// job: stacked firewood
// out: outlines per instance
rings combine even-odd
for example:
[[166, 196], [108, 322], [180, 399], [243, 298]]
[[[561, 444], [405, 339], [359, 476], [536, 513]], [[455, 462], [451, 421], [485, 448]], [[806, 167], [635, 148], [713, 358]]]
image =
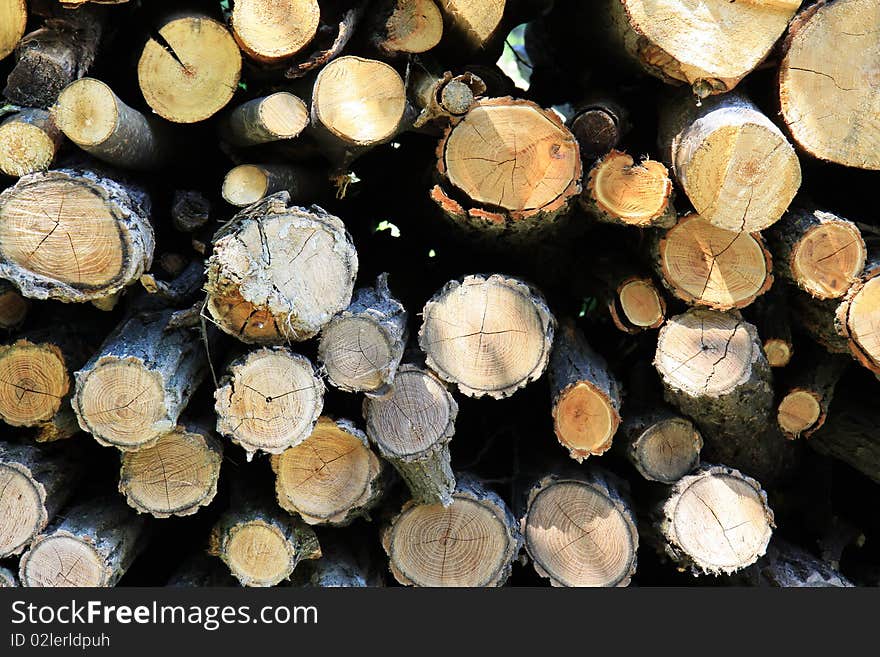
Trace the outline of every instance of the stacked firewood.
[[175, 585], [314, 586], [495, 586], [543, 582], [558, 586], [614, 586], [712, 582], [780, 586], [875, 584], [880, 576], [880, 531], [871, 500], [880, 481], [880, 442], [871, 395], [880, 371], [880, 265], [873, 248], [880, 230], [867, 194], [880, 179], [880, 10], [875, 0], [668, 3], [629, 0], [205, 0], [174, 8], [138, 1], [0, 0], [0, 75], [6, 80], [0, 127], [0, 420], [0, 584], [31, 586]]

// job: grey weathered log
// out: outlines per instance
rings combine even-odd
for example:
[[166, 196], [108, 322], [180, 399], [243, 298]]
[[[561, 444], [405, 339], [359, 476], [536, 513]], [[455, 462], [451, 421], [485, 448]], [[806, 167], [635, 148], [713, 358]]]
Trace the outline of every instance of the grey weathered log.
[[806, 551], [775, 536], [768, 546], [767, 553], [753, 565], [737, 574], [732, 578], [735, 583], [759, 587], [790, 588], [815, 587], [850, 587], [854, 585], [829, 564]]
[[[101, 445], [117, 447], [123, 451], [140, 449], [155, 443], [161, 435], [173, 429], [191, 396], [206, 374], [207, 362], [203, 346], [194, 330], [168, 328], [173, 311], [167, 310], [140, 314], [125, 320], [110, 334], [90, 361], [76, 373], [76, 390], [72, 404], [82, 429], [92, 434]], [[150, 393], [144, 403], [144, 393]]]
[[10, 588], [19, 586], [18, 579], [13, 571], [4, 567], [0, 567], [0, 588]]
[[301, 561], [319, 558], [322, 553], [316, 535], [312, 529], [258, 496], [235, 494], [233, 505], [218, 521], [211, 533], [209, 552], [223, 560], [234, 577], [244, 586], [263, 587], [276, 585], [290, 576]]
[[138, 516], [120, 500], [115, 498], [95, 498], [66, 509], [55, 523], [35, 539], [21, 560], [19, 570], [22, 586], [39, 587], [77, 586], [82, 587], [114, 587], [147, 544], [147, 524], [145, 518]]
[[104, 30], [105, 16], [101, 8], [87, 7], [68, 12], [56, 6], [54, 16], [47, 18], [42, 26], [24, 37], [16, 49], [16, 65], [10, 73], [3, 94], [11, 101], [23, 106], [48, 108], [54, 103], [62, 89], [71, 82], [84, 76], [91, 68], [96, 56]]
[[443, 383], [431, 372], [411, 364], [403, 364], [399, 369], [394, 388], [383, 398], [365, 398], [363, 405], [363, 414], [366, 421], [366, 434], [377, 447], [381, 456], [392, 464], [406, 483], [415, 503], [426, 504], [442, 503], [445, 507], [451, 504], [456, 482], [451, 466], [449, 443], [455, 431], [455, 421], [458, 411], [458, 405]]
[[[126, 286], [131, 284], [151, 266], [155, 242], [154, 232], [149, 220], [150, 210], [149, 197], [139, 189], [88, 170], [61, 169], [25, 176], [0, 194], [0, 276], [12, 282], [24, 296], [37, 299], [55, 299], [67, 302], [99, 301], [111, 299]], [[39, 249], [40, 259], [33, 258]], [[115, 266], [116, 270], [108, 270], [108, 266]]]
[[393, 296], [388, 287], [388, 273], [383, 273], [377, 279], [375, 286], [355, 289], [351, 305], [332, 319], [322, 330], [317, 356], [323, 364], [330, 382], [335, 386], [347, 392], [357, 392], [362, 391], [371, 396], [383, 396], [391, 390], [396, 372], [402, 358], [408, 335], [407, 326], [408, 313], [398, 299]]
[[76, 451], [64, 451], [55, 446], [37, 446], [30, 444], [2, 442], [0, 446], [0, 506], [4, 510], [0, 517], [0, 558], [18, 554], [48, 525], [73, 494], [84, 473], [83, 464]]

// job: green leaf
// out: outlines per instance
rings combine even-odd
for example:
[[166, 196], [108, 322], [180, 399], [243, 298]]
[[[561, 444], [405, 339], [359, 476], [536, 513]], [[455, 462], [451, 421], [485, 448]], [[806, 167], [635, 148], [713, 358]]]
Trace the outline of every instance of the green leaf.
[[389, 231], [392, 237], [396, 238], [400, 236], [400, 231], [398, 227], [392, 223], [386, 220], [382, 220], [376, 227], [375, 232]]

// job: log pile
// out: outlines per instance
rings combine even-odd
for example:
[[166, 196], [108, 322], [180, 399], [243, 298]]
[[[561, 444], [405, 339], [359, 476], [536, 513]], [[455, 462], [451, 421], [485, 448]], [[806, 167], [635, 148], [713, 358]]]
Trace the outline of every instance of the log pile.
[[880, 372], [880, 221], [868, 199], [880, 181], [880, 14], [875, 0], [649, 2], [639, 0], [198, 0], [174, 11], [149, 3], [0, 0], [0, 526], [0, 586], [516, 586], [607, 587], [667, 585], [845, 586], [875, 583], [880, 567], [878, 393]]

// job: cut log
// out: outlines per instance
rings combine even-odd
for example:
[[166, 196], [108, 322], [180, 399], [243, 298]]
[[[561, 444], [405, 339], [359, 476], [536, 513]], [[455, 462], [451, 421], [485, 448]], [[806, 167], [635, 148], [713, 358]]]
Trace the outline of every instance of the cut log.
[[249, 459], [258, 451], [277, 455], [307, 439], [312, 432], [323, 408], [324, 385], [309, 360], [285, 347], [263, 347], [255, 350], [232, 362], [215, 393], [215, 409], [217, 416], [217, 431], [245, 449]]
[[672, 487], [659, 509], [656, 525], [660, 545], [668, 557], [696, 574], [730, 574], [753, 564], [765, 553], [774, 527], [774, 515], [768, 504], [766, 494], [756, 480], [726, 466], [706, 466], [695, 473], [685, 476]]
[[19, 586], [18, 580], [15, 574], [10, 570], [4, 567], [0, 567], [0, 588], [11, 588]]
[[384, 463], [370, 450], [366, 435], [348, 420], [334, 420], [321, 416], [311, 434], [303, 442], [271, 457], [272, 468], [275, 474], [276, 494], [279, 505], [289, 513], [299, 515], [308, 525], [346, 526], [359, 517], [369, 517], [369, 511], [378, 503], [384, 492]]
[[654, 364], [662, 378], [666, 399], [695, 421], [704, 434], [740, 435], [750, 437], [758, 434], [767, 426], [773, 399], [770, 369], [762, 350], [755, 327], [737, 316], [709, 310], [695, 309], [669, 319], [659, 333]]
[[791, 588], [814, 587], [818, 588], [831, 587], [852, 587], [853, 585], [830, 564], [816, 557], [804, 550], [774, 536], [770, 543], [766, 553], [759, 561], [736, 576], [735, 582], [758, 587]]
[[0, 60], [11, 54], [24, 34], [28, 15], [26, 0], [1, 0], [0, 5]]
[[450, 505], [407, 503], [384, 531], [382, 537], [383, 546], [389, 558], [389, 567], [396, 580], [403, 585], [426, 587], [501, 587], [509, 577], [513, 562], [520, 550], [522, 541], [514, 516], [499, 496], [471, 477], [460, 476]]
[[746, 307], [771, 287], [773, 281], [771, 256], [759, 233], [734, 232], [716, 227], [700, 215], [690, 214], [681, 218], [676, 225], [657, 237], [654, 243], [652, 259], [664, 284], [678, 298], [690, 304], [704, 306], [718, 310], [727, 310]]
[[87, 358], [87, 348], [79, 338], [72, 334], [54, 336], [45, 330], [24, 334], [13, 343], [0, 346], [0, 418], [10, 426], [36, 428], [36, 442], [49, 442], [70, 437], [79, 431], [70, 403], [73, 386], [72, 373], [84, 364]]
[[[463, 116], [478, 98], [486, 92], [486, 85], [478, 76], [470, 72], [454, 76], [448, 71], [438, 76], [426, 70], [416, 70], [411, 72], [410, 79], [411, 94], [417, 107], [420, 111], [413, 123], [414, 128], [423, 129], [433, 123], [436, 128], [443, 127], [456, 117]], [[437, 134], [441, 134], [438, 128]]]
[[843, 300], [835, 309], [834, 325], [837, 333], [844, 338], [849, 351], [858, 362], [876, 374], [880, 374], [880, 332], [876, 329], [880, 321], [880, 260], [872, 258], [866, 266], [861, 279], [851, 286]]
[[375, 286], [356, 290], [351, 304], [347, 309], [337, 315], [323, 328], [318, 349], [318, 356], [327, 373], [328, 379], [333, 385], [347, 392], [364, 392], [373, 396], [381, 396], [390, 392], [398, 366], [402, 358], [407, 337], [407, 313], [404, 307], [389, 291], [386, 274], [381, 274], [377, 279]]
[[149, 199], [137, 190], [91, 172], [62, 169], [22, 177], [17, 183], [0, 194], [0, 276], [14, 283], [24, 296], [37, 299], [51, 298], [67, 302], [79, 302], [107, 299], [136, 281], [151, 265], [154, 247], [154, 233], [149, 221]]
[[318, 30], [320, 19], [320, 8], [317, 0], [239, 0], [232, 5], [231, 26], [233, 35], [244, 53], [254, 60], [264, 63], [278, 63], [295, 55], [309, 45]]
[[75, 374], [76, 388], [72, 404], [81, 428], [92, 435], [101, 445], [116, 447], [123, 451], [134, 451], [155, 445], [159, 438], [174, 429], [192, 394], [202, 381], [207, 371], [205, 352], [196, 332], [188, 329], [171, 329], [168, 325], [174, 312], [169, 310], [136, 315], [123, 321], [106, 339], [94, 356]]
[[452, 471], [449, 443], [454, 433], [458, 406], [442, 382], [430, 372], [411, 364], [404, 364], [399, 368], [392, 391], [383, 398], [365, 398], [363, 407], [367, 436], [377, 447], [381, 456], [395, 467], [407, 485], [415, 503], [448, 505], [452, 503], [452, 494], [455, 489], [455, 478]]
[[159, 122], [130, 107], [120, 100], [108, 85], [93, 78], [81, 78], [62, 89], [52, 111], [58, 126], [69, 139], [92, 156], [119, 167], [142, 170], [158, 168], [170, 158], [171, 145], [168, 135]]
[[167, 120], [178, 123], [194, 123], [211, 117], [229, 102], [236, 90], [241, 72], [241, 54], [235, 41], [222, 24], [208, 17], [197, 15], [187, 15], [167, 21], [147, 43], [138, 62], [138, 81], [145, 100], [156, 113]]
[[48, 111], [40, 109], [23, 109], [0, 123], [0, 171], [10, 176], [18, 177], [49, 169], [64, 138]]
[[622, 437], [621, 443], [626, 457], [646, 480], [668, 484], [672, 484], [699, 466], [703, 441], [700, 433], [690, 420], [661, 405], [651, 409], [643, 408], [628, 410], [620, 430]]
[[668, 227], [675, 223], [676, 212], [672, 204], [673, 186], [667, 169], [662, 163], [647, 159], [635, 164], [633, 158], [625, 152], [612, 150], [597, 161], [590, 171], [587, 186], [581, 196], [581, 206], [601, 221], [641, 227], [657, 226]]
[[66, 510], [62, 519], [36, 538], [21, 560], [19, 570], [22, 587], [112, 587], [116, 584], [145, 546], [145, 519], [139, 516], [117, 499], [103, 498], [83, 503]]
[[842, 297], [852, 284], [856, 282], [866, 263], [866, 246], [859, 228], [852, 222], [827, 212], [800, 208], [791, 210], [767, 233], [775, 258], [776, 270], [781, 276], [815, 298], [829, 299]]
[[547, 366], [553, 341], [556, 322], [540, 292], [521, 280], [499, 274], [467, 276], [460, 280], [450, 281], [427, 302], [422, 312], [423, 322], [419, 332], [419, 344], [426, 357], [427, 365], [443, 379], [456, 385], [463, 394], [474, 397], [489, 396], [496, 399], [507, 397], [539, 377]]
[[254, 99], [235, 108], [225, 117], [220, 125], [220, 134], [225, 141], [236, 147], [245, 147], [296, 138], [307, 126], [309, 121], [309, 113], [305, 104], [299, 97], [287, 92], [278, 92]]
[[357, 253], [342, 221], [314, 205], [310, 210], [289, 205], [288, 194], [281, 192], [241, 211], [215, 237], [213, 253], [207, 264], [208, 311], [222, 330], [245, 342], [261, 344], [307, 339], [315, 335], [336, 313], [349, 306], [358, 267]]
[[[62, 89], [73, 81], [82, 77], [90, 70], [97, 54], [104, 30], [105, 17], [101, 12], [88, 8], [72, 12], [60, 10], [57, 6], [41, 27], [25, 36], [16, 49], [16, 65], [9, 74], [3, 94], [10, 101], [25, 107], [49, 108], [55, 101]], [[6, 24], [5, 19], [0, 18], [0, 24]], [[10, 4], [10, 0], [5, 0], [4, 4]], [[15, 0], [11, 4], [19, 4]]]
[[768, 293], [759, 298], [749, 308], [752, 320], [758, 331], [768, 363], [773, 368], [785, 368], [789, 363], [794, 353], [794, 344], [792, 338], [788, 299], [783, 288], [778, 284], [770, 288]]
[[140, 513], [149, 514], [157, 518], [192, 515], [201, 508], [210, 504], [216, 494], [223, 452], [222, 444], [205, 429], [195, 425], [180, 426], [160, 437], [154, 445], [136, 451], [124, 453], [121, 460], [119, 490], [125, 497], [128, 505]]
[[0, 280], [0, 330], [5, 331], [10, 331], [16, 329], [22, 325], [27, 317], [30, 306], [30, 302], [22, 296], [12, 284], [4, 280]]
[[84, 472], [81, 461], [72, 453], [60, 451], [56, 448], [4, 442], [0, 444], [0, 558], [19, 554], [49, 523], [72, 495]]
[[287, 192], [292, 203], [301, 202], [314, 197], [316, 190], [322, 187], [321, 175], [316, 173], [312, 167], [306, 166], [261, 164], [242, 164], [231, 169], [224, 178], [220, 194], [226, 202], [237, 207], [245, 207], [253, 204], [268, 196], [281, 192]]
[[466, 43], [472, 50], [477, 51], [485, 49], [493, 38], [498, 34], [507, 4], [506, 0], [443, 0], [439, 5], [449, 24], [450, 30]]
[[579, 143], [582, 160], [588, 162], [605, 155], [617, 147], [623, 136], [629, 129], [628, 113], [618, 102], [605, 98], [597, 97], [590, 101], [580, 103], [575, 107], [571, 116], [567, 121], [567, 125]]
[[437, 46], [443, 35], [443, 17], [434, 0], [387, 0], [376, 8], [380, 26], [373, 38], [374, 45], [385, 55], [391, 56], [423, 53]]
[[546, 223], [565, 211], [581, 191], [580, 181], [582, 168], [578, 143], [556, 114], [528, 101], [505, 98], [479, 99], [462, 118], [448, 128], [437, 149], [437, 170], [443, 184], [434, 187], [430, 195], [453, 220], [495, 232], [508, 227], [530, 228], [539, 223]]
[[671, 162], [675, 176], [699, 215], [705, 220], [719, 228], [731, 231], [755, 232], [766, 228], [778, 221], [793, 199], [801, 184], [801, 172], [797, 155], [780, 130], [748, 100], [739, 95], [729, 94], [707, 100], [698, 105], [692, 96], [683, 97], [662, 107], [659, 143], [667, 161]]
[[808, 438], [824, 424], [834, 394], [835, 388], [849, 361], [841, 355], [831, 354], [822, 349], [813, 348], [801, 354], [790, 372], [786, 372], [785, 386], [777, 408], [777, 423], [784, 434], [791, 439], [802, 437]]
[[582, 333], [570, 321], [563, 324], [557, 332], [548, 370], [550, 385], [555, 434], [560, 444], [568, 450], [570, 457], [580, 462], [592, 455], [601, 455], [609, 449], [620, 422], [620, 411], [622, 400], [620, 384], [611, 372], [604, 358], [590, 347]]
[[645, 330], [657, 328], [663, 324], [666, 318], [666, 303], [663, 296], [651, 278], [638, 275], [628, 275], [614, 276], [615, 272], [606, 272], [612, 276], [606, 277], [604, 272], [598, 272], [606, 284], [606, 304], [613, 323], [620, 330], [630, 334], [635, 334]]
[[800, 4], [800, 0], [754, 1], [731, 3], [726, 0], [712, 0], [696, 9], [684, 0], [677, 0], [659, 5], [648, 0], [608, 0], [608, 15], [613, 39], [620, 41], [620, 47], [646, 71], [666, 82], [676, 84], [687, 83], [698, 98], [729, 91], [766, 57], [785, 30]]
[[532, 487], [528, 495], [527, 506], [521, 524], [526, 550], [537, 573], [559, 587], [606, 587], [627, 586], [636, 570], [639, 539], [634, 516], [619, 484], [606, 474], [594, 469], [590, 474], [580, 474], [571, 478], [552, 475], [543, 478]]
[[187, 233], [193, 233], [208, 223], [211, 215], [211, 203], [202, 193], [196, 190], [175, 190], [171, 210], [171, 215], [174, 226], [177, 230]]
[[270, 506], [248, 499], [222, 516], [211, 532], [210, 553], [222, 560], [242, 586], [259, 587], [274, 586], [289, 578], [298, 564], [303, 560], [318, 559], [321, 555], [321, 549], [314, 531], [288, 515], [275, 510]]
[[782, 115], [796, 143], [814, 157], [848, 166], [880, 171], [880, 123], [875, 120], [880, 108], [880, 95], [876, 94], [877, 83], [876, 74], [877, 66], [876, 35], [880, 25], [880, 12], [874, 0], [835, 0], [828, 2], [818, 2], [804, 9], [792, 23], [782, 47], [784, 53], [779, 70], [779, 93]]
[[311, 102], [311, 114], [312, 134], [322, 146], [322, 153], [342, 171], [359, 155], [374, 146], [391, 140], [404, 126], [408, 107], [404, 82], [396, 70], [384, 62], [352, 56], [344, 56], [333, 60], [320, 71], [313, 86]]

